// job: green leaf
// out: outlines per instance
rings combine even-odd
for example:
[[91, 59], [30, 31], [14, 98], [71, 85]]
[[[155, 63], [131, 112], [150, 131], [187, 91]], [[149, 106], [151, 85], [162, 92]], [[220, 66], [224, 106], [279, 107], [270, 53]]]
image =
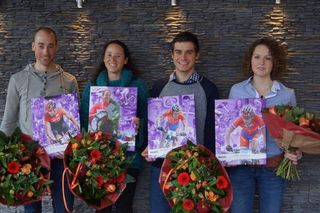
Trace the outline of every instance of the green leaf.
[[193, 144], [191, 140], [187, 140], [187, 146], [192, 147], [196, 146], [194, 145], [196, 144]]
[[27, 142], [23, 144], [28, 148], [26, 149], [30, 150], [31, 153], [35, 151], [35, 150], [39, 145], [39, 143], [35, 141], [29, 141], [31, 142]]
[[1, 156], [0, 158], [1, 164], [6, 170], [7, 168], [7, 163], [8, 165], [7, 158], [5, 156]]
[[19, 127], [17, 127], [14, 131], [10, 138], [12, 140], [16, 140], [18, 138], [19, 140], [22, 133]]
[[7, 136], [1, 131], [0, 132], [0, 151], [2, 151], [6, 145], [8, 140], [9, 140]]
[[305, 113], [305, 112], [304, 108], [298, 107], [294, 107], [293, 109], [293, 113], [298, 117], [299, 117]]
[[296, 119], [296, 117], [293, 112], [294, 111], [289, 111], [285, 114], [284, 119], [288, 121], [293, 122], [295, 123]]
[[10, 186], [10, 180], [12, 176], [10, 173], [9, 175], [5, 177], [3, 184], [3, 187], [6, 188]]

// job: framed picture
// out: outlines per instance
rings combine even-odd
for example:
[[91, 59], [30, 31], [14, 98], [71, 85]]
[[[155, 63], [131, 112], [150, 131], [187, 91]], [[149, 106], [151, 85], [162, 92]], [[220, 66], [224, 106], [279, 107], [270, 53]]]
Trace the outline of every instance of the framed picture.
[[157, 98], [149, 98], [148, 101], [148, 155], [153, 158], [164, 158], [168, 152], [174, 148], [184, 145], [189, 140], [196, 144], [195, 117], [195, 104], [193, 95], [183, 95], [179, 96], [168, 96]]
[[69, 135], [74, 136], [80, 133], [80, 126], [79, 111], [78, 96], [76, 93], [72, 94], [63, 94], [58, 96], [50, 97], [40, 97], [31, 99], [32, 120], [33, 132], [33, 139], [40, 142], [40, 143], [46, 150], [49, 156], [55, 157], [57, 152], [63, 152], [69, 142]]
[[88, 131], [100, 131], [107, 132], [114, 136], [122, 143], [128, 143], [128, 151], [135, 151], [135, 137], [137, 133], [136, 131], [135, 124], [133, 120], [136, 116], [137, 110], [137, 88], [133, 87], [118, 87], [96, 86], [92, 86], [90, 90], [89, 117]]
[[221, 99], [215, 101], [215, 121], [216, 153], [217, 158], [219, 159], [224, 166], [243, 165], [262, 165], [266, 164], [266, 132], [265, 125], [262, 118], [261, 110], [265, 107], [264, 99], [255, 98], [257, 99]]

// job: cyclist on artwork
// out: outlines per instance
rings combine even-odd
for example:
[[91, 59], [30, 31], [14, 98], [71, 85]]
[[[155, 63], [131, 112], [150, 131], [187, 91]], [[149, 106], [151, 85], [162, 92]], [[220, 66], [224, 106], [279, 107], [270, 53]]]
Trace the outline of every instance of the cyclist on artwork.
[[118, 135], [118, 130], [120, 115], [120, 107], [118, 103], [112, 99], [111, 95], [111, 91], [107, 90], [105, 90], [102, 95], [102, 101], [93, 105], [90, 110], [89, 115], [89, 120], [91, 125], [91, 129], [94, 131], [98, 131], [109, 132], [114, 135]]
[[[186, 120], [184, 115], [181, 111], [180, 106], [174, 104], [171, 109], [166, 110], [159, 118], [158, 121], [159, 126], [158, 129], [164, 132], [164, 137], [160, 146], [160, 147], [169, 146], [171, 142], [173, 147], [177, 146], [177, 140], [179, 135], [183, 135], [183, 132], [185, 135], [186, 124]], [[182, 125], [182, 131], [178, 132], [180, 124], [181, 121]], [[165, 119], [165, 122], [164, 127], [160, 125]]]
[[233, 149], [231, 145], [230, 146], [230, 141], [231, 133], [238, 127], [242, 128], [241, 129], [240, 136], [240, 151], [244, 152], [252, 150], [252, 153], [256, 153], [260, 152], [259, 144], [259, 140], [258, 140], [261, 135], [264, 136], [265, 134], [265, 125], [263, 121], [259, 116], [255, 114], [253, 106], [249, 105], [246, 105], [241, 108], [240, 112], [240, 116], [234, 120], [230, 128], [227, 130], [226, 135], [226, 140], [225, 140], [227, 145], [226, 148], [227, 151], [233, 151]]
[[72, 122], [76, 129], [79, 129], [79, 125], [72, 115], [67, 112], [66, 110], [61, 107], [57, 107], [56, 103], [52, 100], [48, 100], [46, 104], [45, 109], [45, 115], [44, 119], [45, 123], [45, 128], [48, 138], [53, 142], [60, 142], [60, 141], [68, 132], [70, 130], [64, 118], [68, 119]]

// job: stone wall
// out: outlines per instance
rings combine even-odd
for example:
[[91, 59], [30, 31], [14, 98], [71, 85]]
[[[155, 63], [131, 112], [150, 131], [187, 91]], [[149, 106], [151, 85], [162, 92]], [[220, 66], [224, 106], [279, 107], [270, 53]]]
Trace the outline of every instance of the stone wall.
[[[106, 41], [113, 39], [119, 39], [125, 42], [131, 50], [136, 63], [141, 71], [141, 77], [151, 86], [152, 82], [162, 76], [171, 72], [173, 68], [170, 55], [169, 44], [174, 35], [183, 30], [190, 30], [199, 36], [201, 47], [201, 57], [198, 63], [197, 70], [216, 83], [221, 93], [221, 98], [226, 98], [230, 87], [234, 83], [244, 79], [240, 71], [242, 57], [248, 46], [254, 39], [266, 36], [273, 36], [283, 43], [288, 47], [289, 60], [289, 72], [283, 82], [288, 86], [295, 89], [299, 105], [313, 111], [319, 112], [320, 94], [319, 74], [320, 48], [320, 0], [281, 1], [281, 5], [276, 5], [274, 0], [257, 1], [253, 0], [197, 0], [177, 0], [178, 6], [172, 7], [169, 0], [85, 0], [82, 9], [76, 8], [76, 0], [53, 0], [49, 1], [41, 0], [34, 1], [20, 0], [0, 0], [0, 121], [3, 114], [7, 86], [10, 75], [20, 70], [29, 62], [34, 62], [34, 56], [31, 50], [31, 41], [34, 30], [40, 26], [45, 25], [53, 27], [58, 34], [60, 51], [57, 56], [57, 62], [70, 72], [76, 76], [82, 89], [87, 80], [89, 74], [100, 63], [103, 45]], [[319, 156], [309, 156], [305, 155], [299, 167], [301, 172], [301, 181], [289, 183], [284, 200], [284, 207], [283, 212], [318, 212], [320, 207], [320, 173], [317, 168], [320, 161]], [[137, 212], [148, 212], [147, 202], [148, 194], [148, 166], [138, 190], [135, 206]]]

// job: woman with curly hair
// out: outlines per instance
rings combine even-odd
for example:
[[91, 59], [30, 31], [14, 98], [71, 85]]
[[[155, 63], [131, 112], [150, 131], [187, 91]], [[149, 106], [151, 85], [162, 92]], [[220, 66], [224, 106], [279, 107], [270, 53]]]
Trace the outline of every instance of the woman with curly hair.
[[[229, 95], [229, 99], [252, 98], [264, 98], [266, 102], [266, 107], [270, 107], [276, 105], [296, 105], [296, 99], [294, 91], [278, 81], [287, 70], [286, 51], [274, 38], [263, 38], [255, 41], [250, 47], [244, 59], [243, 66], [243, 73], [250, 78], [232, 86]], [[234, 197], [231, 209], [231, 213], [248, 213], [253, 212], [253, 205], [255, 190], [258, 190], [260, 202], [259, 204], [260, 212], [265, 213], [273, 213], [281, 211], [282, 202], [285, 185], [285, 180], [275, 174], [275, 169], [282, 160], [284, 155], [290, 159], [296, 164], [301, 157], [301, 152], [289, 153], [284, 153], [267, 131], [266, 134], [267, 160], [267, 164], [263, 166], [252, 166], [244, 165], [228, 168], [228, 171], [234, 192]]]

